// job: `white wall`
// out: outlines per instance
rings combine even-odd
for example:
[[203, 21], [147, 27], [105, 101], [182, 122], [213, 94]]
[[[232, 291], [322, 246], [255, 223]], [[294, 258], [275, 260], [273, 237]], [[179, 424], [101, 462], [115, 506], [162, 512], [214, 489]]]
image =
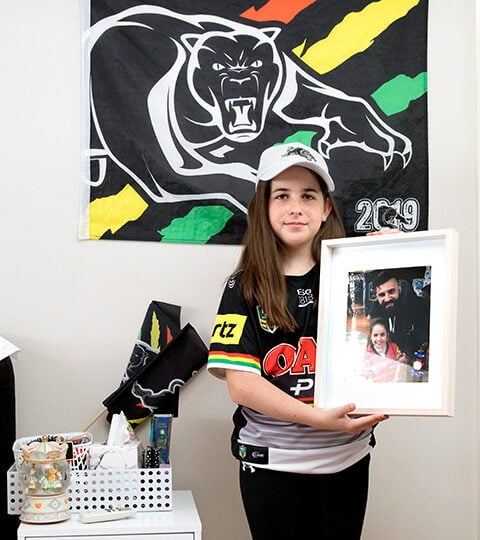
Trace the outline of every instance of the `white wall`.
[[[0, 334], [23, 349], [15, 360], [18, 438], [38, 433], [82, 430], [101, 408], [101, 401], [116, 388], [130, 355], [133, 343], [149, 302], [155, 299], [182, 305], [182, 323], [191, 322], [207, 343], [223, 282], [238, 256], [238, 247], [173, 245], [114, 241], [81, 241], [77, 240], [80, 160], [80, 16], [78, 0], [1, 0], [0, 50], [2, 81], [0, 93]], [[372, 482], [364, 540], [472, 540], [478, 537], [478, 460], [477, 231], [474, 0], [431, 0], [430, 5], [429, 38], [429, 87], [431, 228], [455, 227], [460, 235], [457, 397], [455, 418], [393, 418], [378, 429], [372, 469]], [[237, 490], [237, 465], [229, 453], [232, 407], [224, 384], [202, 371], [181, 391], [180, 416], [173, 424], [173, 462], [174, 488], [192, 489], [202, 518], [205, 540], [247, 540], [248, 534]], [[109, 426], [103, 418], [91, 428], [98, 441], [104, 440]], [[145, 442], [149, 437], [146, 422], [137, 432]], [[348, 513], [348, 493], [344, 505]]]

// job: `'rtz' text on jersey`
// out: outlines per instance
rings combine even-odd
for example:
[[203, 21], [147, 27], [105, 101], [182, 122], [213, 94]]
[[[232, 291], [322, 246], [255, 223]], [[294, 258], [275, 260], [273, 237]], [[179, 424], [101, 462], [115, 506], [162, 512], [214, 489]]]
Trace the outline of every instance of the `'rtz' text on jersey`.
[[211, 342], [213, 343], [234, 344], [238, 344], [242, 335], [247, 317], [243, 315], [235, 314], [225, 314], [216, 316]]

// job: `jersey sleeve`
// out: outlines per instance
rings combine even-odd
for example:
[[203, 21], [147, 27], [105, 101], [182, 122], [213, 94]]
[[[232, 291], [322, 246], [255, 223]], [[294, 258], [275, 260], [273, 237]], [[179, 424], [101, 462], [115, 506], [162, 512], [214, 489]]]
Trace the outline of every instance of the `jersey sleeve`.
[[250, 372], [261, 375], [261, 367], [258, 346], [254, 331], [252, 318], [254, 311], [248, 306], [240, 292], [235, 276], [231, 277], [223, 293], [213, 327], [210, 344], [207, 367], [210, 373], [220, 378], [225, 379], [225, 369], [232, 369]]

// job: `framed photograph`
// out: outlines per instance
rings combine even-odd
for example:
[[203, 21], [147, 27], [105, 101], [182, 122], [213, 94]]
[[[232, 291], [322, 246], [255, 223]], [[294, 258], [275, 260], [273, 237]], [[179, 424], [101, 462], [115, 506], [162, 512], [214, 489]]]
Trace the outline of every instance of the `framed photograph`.
[[315, 407], [333, 407], [353, 402], [357, 407], [357, 414], [382, 413], [391, 415], [454, 416], [454, 399], [456, 311], [458, 233], [452, 229], [386, 234], [324, 241], [322, 245], [320, 280], [316, 378], [315, 383]]

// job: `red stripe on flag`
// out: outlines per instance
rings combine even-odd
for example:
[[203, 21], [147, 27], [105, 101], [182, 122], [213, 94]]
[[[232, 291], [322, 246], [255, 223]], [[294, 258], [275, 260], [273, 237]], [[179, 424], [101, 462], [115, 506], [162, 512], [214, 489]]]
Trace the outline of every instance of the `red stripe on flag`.
[[287, 2], [284, 0], [270, 0], [263, 6], [258, 11], [255, 7], [251, 7], [241, 14], [242, 17], [258, 22], [273, 21], [282, 22], [286, 24], [292, 21], [298, 13], [316, 1], [317, 0], [295, 0]]

